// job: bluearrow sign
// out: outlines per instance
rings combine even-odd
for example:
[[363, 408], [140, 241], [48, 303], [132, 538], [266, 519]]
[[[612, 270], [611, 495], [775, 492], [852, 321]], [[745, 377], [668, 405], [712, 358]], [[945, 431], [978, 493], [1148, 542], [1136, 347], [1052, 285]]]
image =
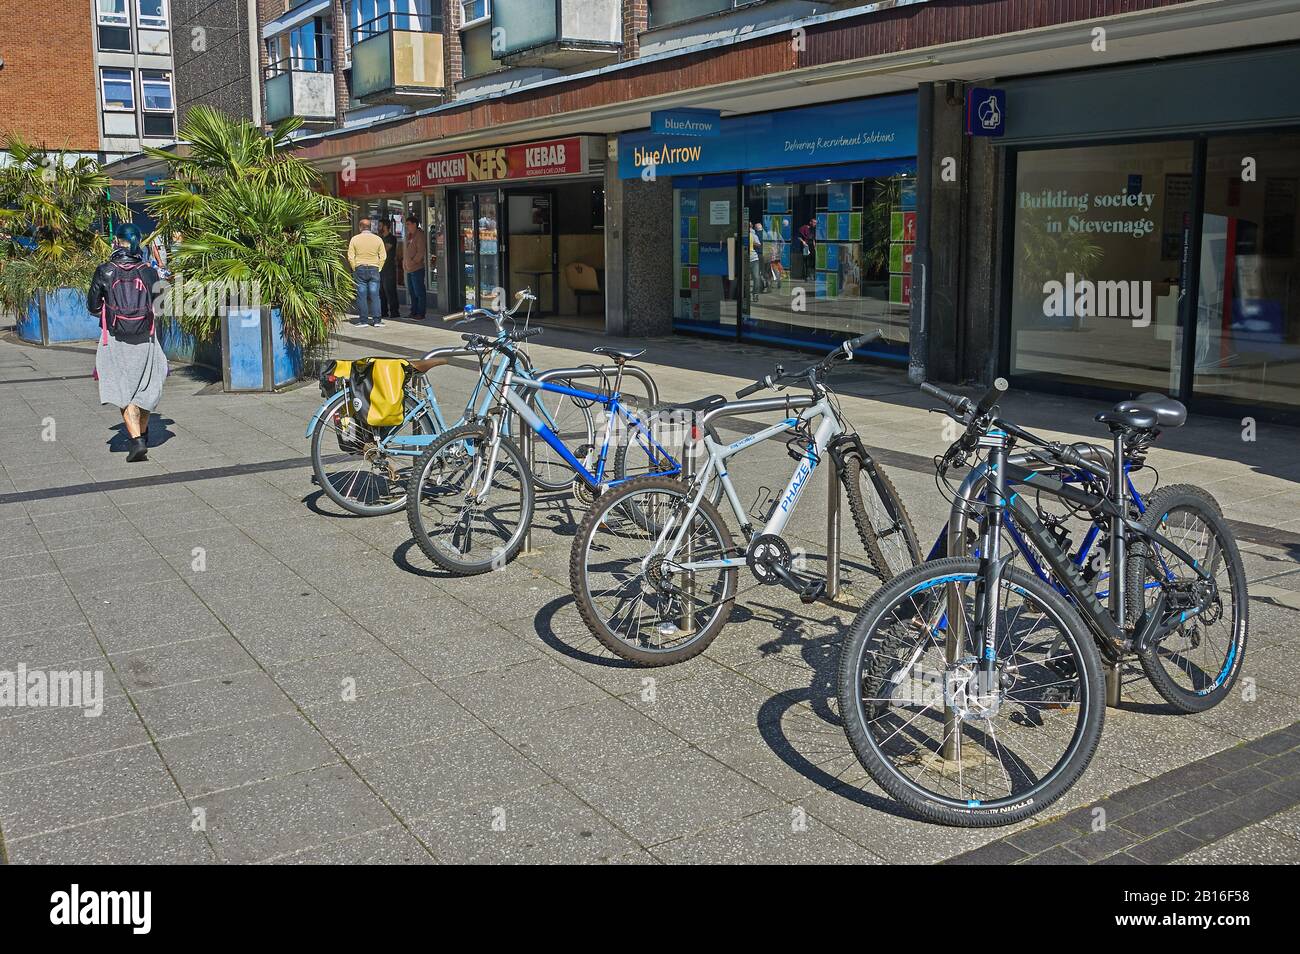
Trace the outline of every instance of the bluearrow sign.
[[760, 170], [911, 157], [916, 155], [916, 93], [906, 93], [718, 120], [718, 133], [688, 144], [680, 130], [669, 131], [659, 122], [649, 131], [619, 135], [619, 178], [634, 179], [652, 167], [656, 176]]
[[671, 136], [714, 137], [721, 135], [721, 119], [719, 110], [681, 108], [668, 110], [655, 111], [651, 112], [651, 132], [657, 135]]

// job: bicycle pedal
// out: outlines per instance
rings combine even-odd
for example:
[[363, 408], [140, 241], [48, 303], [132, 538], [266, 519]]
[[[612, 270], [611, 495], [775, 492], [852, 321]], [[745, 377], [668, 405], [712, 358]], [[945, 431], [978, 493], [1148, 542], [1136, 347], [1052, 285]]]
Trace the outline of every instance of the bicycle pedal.
[[818, 580], [813, 580], [807, 582], [799, 591], [799, 597], [802, 603], [807, 604], [811, 604], [816, 602], [824, 596], [826, 589], [824, 581]]

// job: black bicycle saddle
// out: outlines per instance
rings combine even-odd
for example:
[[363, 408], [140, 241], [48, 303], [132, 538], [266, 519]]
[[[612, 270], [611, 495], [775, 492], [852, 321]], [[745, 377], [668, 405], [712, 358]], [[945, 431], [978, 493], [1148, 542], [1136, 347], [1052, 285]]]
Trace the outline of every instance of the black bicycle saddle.
[[1119, 402], [1113, 409], [1097, 414], [1096, 420], [1103, 423], [1129, 427], [1140, 430], [1151, 430], [1157, 427], [1176, 428], [1186, 422], [1187, 409], [1181, 402], [1164, 395], [1150, 392], [1140, 395], [1135, 399]]
[[593, 349], [593, 353], [606, 355], [615, 360], [631, 360], [637, 358], [645, 353], [645, 349], [641, 349], [633, 351], [629, 350], [620, 350], [605, 346], [601, 346]]

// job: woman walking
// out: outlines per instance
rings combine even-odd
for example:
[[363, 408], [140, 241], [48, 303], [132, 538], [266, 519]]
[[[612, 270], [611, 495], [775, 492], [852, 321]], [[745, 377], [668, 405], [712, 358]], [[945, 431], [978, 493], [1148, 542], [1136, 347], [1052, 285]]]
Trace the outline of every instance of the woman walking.
[[156, 270], [145, 261], [139, 228], [132, 224], [123, 224], [116, 229], [112, 256], [96, 270], [87, 298], [88, 311], [100, 317], [102, 333], [96, 354], [95, 370], [102, 404], [111, 404], [120, 408], [130, 442], [127, 457], [128, 462], [144, 461], [147, 457], [149, 416], [160, 402], [164, 380], [168, 371], [166, 358], [155, 336], [153, 299], [158, 277]]

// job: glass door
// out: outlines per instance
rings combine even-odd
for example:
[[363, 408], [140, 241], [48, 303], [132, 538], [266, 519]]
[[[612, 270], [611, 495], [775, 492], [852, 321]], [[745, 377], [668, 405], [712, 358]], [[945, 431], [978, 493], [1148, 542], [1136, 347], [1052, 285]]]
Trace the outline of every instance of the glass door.
[[498, 196], [494, 193], [458, 193], [455, 198], [455, 209], [458, 231], [458, 264], [463, 305], [492, 308], [505, 293], [500, 284]]
[[675, 178], [676, 243], [674, 251], [675, 291], [674, 324], [676, 328], [734, 338], [738, 332], [739, 297], [742, 287], [737, 261], [740, 253], [740, 198], [738, 181], [733, 175], [695, 178]]
[[506, 238], [505, 259], [508, 277], [506, 289], [512, 301], [514, 293], [527, 286], [538, 296], [538, 313], [542, 315], [558, 311], [555, 299], [558, 257], [556, 245], [554, 192], [549, 191], [533, 192], [512, 192], [506, 195]]

